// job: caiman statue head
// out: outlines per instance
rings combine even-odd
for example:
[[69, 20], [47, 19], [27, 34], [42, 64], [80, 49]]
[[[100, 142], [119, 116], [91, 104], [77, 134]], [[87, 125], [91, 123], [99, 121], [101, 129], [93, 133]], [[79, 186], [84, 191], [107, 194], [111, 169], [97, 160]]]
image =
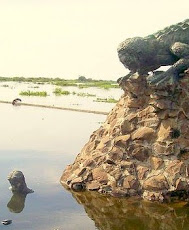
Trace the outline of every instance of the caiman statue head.
[[[129, 69], [131, 73], [133, 73], [137, 72], [140, 74], [145, 74], [152, 70], [154, 70], [154, 64], [152, 67], [152, 63], [154, 63], [154, 57], [157, 55], [154, 55], [154, 44], [151, 44], [151, 41], [148, 39], [140, 37], [135, 37], [133, 38], [129, 38], [127, 39], [119, 45], [118, 50], [118, 56], [120, 60], [125, 67], [125, 68]], [[155, 66], [156, 69], [160, 66]]]

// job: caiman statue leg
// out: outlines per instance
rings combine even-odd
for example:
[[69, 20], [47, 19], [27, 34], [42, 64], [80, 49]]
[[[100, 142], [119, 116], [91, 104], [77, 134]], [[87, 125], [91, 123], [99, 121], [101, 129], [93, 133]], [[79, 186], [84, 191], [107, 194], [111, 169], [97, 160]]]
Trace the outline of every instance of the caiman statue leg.
[[117, 82], [119, 85], [120, 86], [123, 84], [132, 76], [133, 72], [130, 72], [130, 73], [123, 77], [119, 77], [121, 78], [117, 79]]
[[188, 67], [189, 69], [189, 45], [183, 43], [177, 42], [176, 43], [175, 42], [171, 48], [171, 51], [179, 60], [168, 69], [168, 70], [161, 74], [153, 78], [150, 82], [150, 84], [154, 84], [158, 85], [168, 83], [174, 83], [178, 81], [179, 79], [179, 74], [184, 72]]

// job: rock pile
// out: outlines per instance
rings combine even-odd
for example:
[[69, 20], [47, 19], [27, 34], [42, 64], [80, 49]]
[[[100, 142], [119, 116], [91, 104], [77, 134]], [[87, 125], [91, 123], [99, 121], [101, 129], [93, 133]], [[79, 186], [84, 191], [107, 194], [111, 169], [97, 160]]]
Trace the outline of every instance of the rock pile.
[[61, 178], [61, 183], [76, 191], [87, 190], [95, 190], [102, 193], [107, 193], [116, 196], [133, 196], [137, 195], [150, 200], [159, 200], [157, 201], [169, 200], [175, 197], [178, 198], [187, 199], [189, 192], [189, 92], [189, 75], [187, 72], [177, 85], [154, 86], [150, 86], [147, 82], [146, 78], [135, 74], [121, 83], [124, 94], [111, 112], [102, 126], [92, 134], [88, 142], [83, 148], [76, 158], [72, 165], [67, 166]]

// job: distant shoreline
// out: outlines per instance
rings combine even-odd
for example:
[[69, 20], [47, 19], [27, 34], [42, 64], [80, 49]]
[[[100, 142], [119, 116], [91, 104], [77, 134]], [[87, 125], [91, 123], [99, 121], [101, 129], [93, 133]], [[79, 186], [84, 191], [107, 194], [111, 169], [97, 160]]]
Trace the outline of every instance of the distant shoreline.
[[55, 109], [70, 111], [79, 112], [88, 113], [97, 114], [104, 115], [108, 115], [109, 113], [110, 112], [97, 111], [89, 110], [79, 109], [71, 108], [63, 107], [43, 105], [38, 104], [22, 103], [18, 103], [18, 105], [13, 105], [12, 104], [12, 102], [8, 101], [6, 101], [0, 100], [0, 103], [5, 104], [11, 104], [12, 106], [23, 106], [38, 107], [42, 108]]
[[0, 75], [0, 82], [9, 82], [11, 81], [20, 83], [24, 82], [37, 84], [41, 85], [46, 84], [52, 84], [52, 85], [65, 87], [72, 86], [80, 88], [85, 88], [94, 87], [106, 89], [115, 88], [120, 88], [117, 82], [112, 80], [95, 80], [91, 78], [87, 78], [83, 76], [78, 77], [78, 79], [71, 79], [53, 78], [41, 78], [43, 77], [36, 78], [30, 77], [32, 78], [18, 77], [1, 77]]

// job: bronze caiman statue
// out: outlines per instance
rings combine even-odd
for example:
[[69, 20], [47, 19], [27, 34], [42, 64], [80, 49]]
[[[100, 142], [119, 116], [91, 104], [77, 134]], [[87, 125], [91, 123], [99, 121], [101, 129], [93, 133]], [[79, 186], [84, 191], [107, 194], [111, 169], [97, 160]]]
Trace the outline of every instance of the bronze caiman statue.
[[[118, 50], [118, 55], [120, 60], [126, 68], [130, 69], [130, 73], [124, 77], [121, 81], [130, 77], [134, 73], [138, 72], [139, 75], [148, 75], [148, 72], [152, 71], [154, 73], [150, 81], [150, 83], [159, 85], [166, 82], [170, 82], [172, 83], [178, 81], [179, 77], [189, 66], [189, 19], [186, 20], [177, 24], [170, 26], [151, 35], [144, 37], [136, 37], [127, 39], [119, 45]], [[162, 73], [162, 72], [157, 71], [158, 75], [154, 71], [162, 66], [171, 66], [168, 70]]]

